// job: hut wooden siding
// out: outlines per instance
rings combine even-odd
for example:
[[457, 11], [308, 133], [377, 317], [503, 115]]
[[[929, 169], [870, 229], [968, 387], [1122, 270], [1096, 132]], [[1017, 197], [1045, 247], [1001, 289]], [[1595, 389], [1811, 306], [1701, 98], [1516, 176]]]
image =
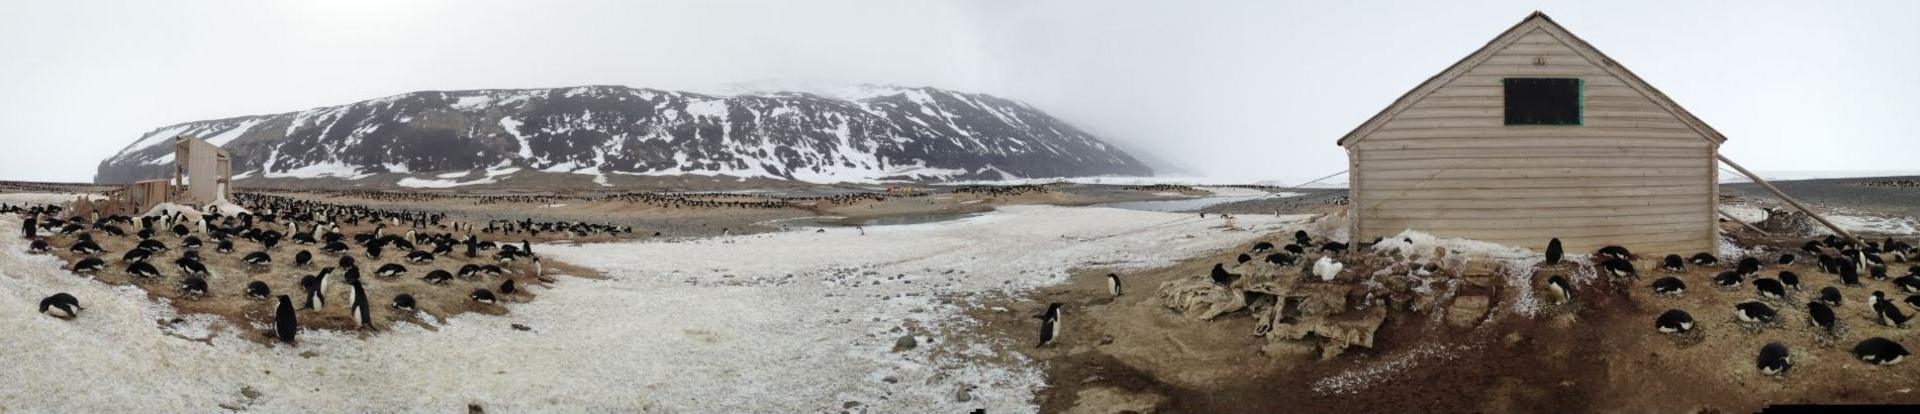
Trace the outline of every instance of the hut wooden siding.
[[[1462, 237], [1541, 250], [1550, 238], [1560, 238], [1570, 252], [1588, 252], [1613, 243], [1646, 253], [1687, 253], [1716, 250], [1717, 148], [1723, 137], [1633, 74], [1537, 12], [1474, 53], [1413, 90], [1341, 140], [1350, 157], [1352, 228], [1356, 241], [1391, 236], [1409, 228], [1445, 237]], [[1581, 125], [1505, 125], [1503, 78], [1507, 78], [1578, 78], [1582, 82]]]

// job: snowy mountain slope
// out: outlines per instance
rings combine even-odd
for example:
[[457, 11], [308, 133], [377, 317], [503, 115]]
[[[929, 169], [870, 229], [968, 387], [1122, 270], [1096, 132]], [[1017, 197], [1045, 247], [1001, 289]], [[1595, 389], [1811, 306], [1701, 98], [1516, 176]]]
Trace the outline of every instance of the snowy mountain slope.
[[101, 163], [94, 182], [117, 183], [164, 176], [172, 160], [171, 137], [182, 135], [202, 137], [232, 153], [236, 177], [357, 179], [379, 173], [423, 173], [516, 167], [536, 171], [586, 174], [717, 175], [825, 182], [888, 179], [983, 179], [1152, 174], [1147, 166], [1119, 149], [1023, 103], [991, 96], [927, 88], [867, 87], [834, 97], [798, 92], [763, 92], [724, 96], [612, 86], [589, 86], [554, 89], [418, 92], [299, 112], [192, 122], [155, 129]]

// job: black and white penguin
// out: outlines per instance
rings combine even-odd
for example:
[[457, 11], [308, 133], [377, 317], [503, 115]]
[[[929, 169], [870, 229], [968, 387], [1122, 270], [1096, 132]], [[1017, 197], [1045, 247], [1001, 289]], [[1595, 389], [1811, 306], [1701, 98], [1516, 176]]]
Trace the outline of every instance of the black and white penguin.
[[1761, 268], [1761, 264], [1759, 260], [1750, 256], [1741, 259], [1738, 263], [1736, 268], [1742, 275], [1750, 277], [1756, 275]]
[[1889, 275], [1888, 275], [1886, 267], [1872, 267], [1868, 269], [1870, 279], [1876, 280], [1887, 280]]
[[1843, 263], [1838, 268], [1840, 277], [1843, 284], [1850, 286], [1857, 286], [1861, 285], [1858, 271], [1855, 266], [1849, 264]]
[[32, 254], [43, 254], [49, 252], [51, 248], [47, 242], [43, 239], [33, 239], [29, 245], [28, 252]]
[[435, 270], [430, 272], [422, 278], [423, 281], [430, 284], [445, 284], [454, 277], [452, 275], [444, 270]]
[[1573, 290], [1568, 280], [1559, 275], [1549, 276], [1547, 281], [1548, 289], [1553, 295], [1554, 303], [1563, 305], [1569, 303], [1575, 298]]
[[141, 261], [129, 264], [126, 269], [126, 273], [130, 276], [137, 278], [156, 278], [162, 276], [157, 267], [148, 262]]
[[104, 269], [106, 264], [103, 260], [93, 257], [86, 257], [75, 262], [70, 268], [71, 272], [82, 274], [89, 274], [96, 273]]
[[1772, 307], [1760, 302], [1746, 302], [1735, 305], [1735, 315], [1739, 321], [1750, 323], [1768, 323], [1773, 321], [1776, 317], [1777, 313]]
[[271, 290], [267, 284], [261, 281], [255, 280], [248, 283], [245, 287], [245, 295], [251, 299], [262, 300], [269, 298], [271, 295]]
[[518, 291], [514, 279], [508, 278], [499, 287], [501, 295], [513, 295]]
[[406, 267], [396, 263], [389, 263], [382, 266], [375, 271], [376, 276], [384, 278], [389, 278], [401, 276], [407, 271]]
[[210, 274], [208, 269], [203, 263], [198, 260], [190, 259], [176, 261], [176, 265], [185, 275], [205, 277]]
[[268, 253], [262, 251], [250, 253], [243, 257], [243, 262], [256, 267], [265, 267], [271, 265], [272, 259]]
[[298, 327], [296, 312], [288, 295], [279, 295], [275, 313], [275, 322], [273, 334], [282, 343], [292, 344], [296, 338]]
[[1869, 302], [1876, 315], [1876, 319], [1880, 324], [1891, 327], [1901, 328], [1905, 328], [1912, 316], [1905, 313], [1896, 305], [1885, 298], [1883, 293], [1876, 291], [1873, 294]]
[[1291, 266], [1295, 264], [1297, 260], [1297, 256], [1284, 252], [1276, 252], [1266, 256], [1264, 260], [1271, 265], [1282, 266]]
[[180, 284], [180, 290], [183, 295], [190, 297], [202, 297], [208, 295], [208, 285], [206, 279], [196, 276], [189, 276]]
[[61, 292], [48, 296], [38, 303], [39, 312], [45, 314], [63, 319], [70, 319], [76, 317], [80, 311], [84, 310], [77, 298], [67, 293]]
[[365, 292], [364, 287], [359, 281], [349, 282], [350, 290], [350, 313], [354, 318], [358, 324], [359, 328], [366, 329], [371, 329], [374, 327], [371, 319], [369, 300]]
[[480, 269], [479, 265], [467, 264], [460, 267], [457, 272], [457, 276], [463, 279], [470, 279], [478, 276]]
[[1616, 278], [1623, 278], [1636, 276], [1636, 272], [1631, 262], [1627, 259], [1614, 258], [1609, 259], [1602, 263], [1602, 267], [1607, 273]]
[[233, 242], [229, 239], [220, 239], [216, 244], [216, 252], [224, 254], [228, 254], [234, 252]]
[[1801, 285], [1800, 280], [1796, 274], [1790, 271], [1784, 270], [1778, 273], [1778, 278], [1785, 287], [1791, 290], [1797, 291], [1801, 289]]
[[90, 240], [81, 240], [70, 246], [69, 251], [72, 253], [81, 255], [92, 256], [96, 255], [104, 251], [98, 244]]
[[1668, 276], [1658, 279], [1653, 282], [1651, 286], [1653, 290], [1656, 294], [1671, 296], [1676, 296], [1683, 295], [1686, 291], [1686, 285], [1680, 278]]
[[470, 293], [470, 299], [476, 302], [488, 304], [493, 304], [498, 302], [493, 292], [483, 289], [476, 289]]
[[1303, 230], [1297, 230], [1294, 236], [1295, 240], [1295, 244], [1303, 246], [1308, 246], [1312, 245], [1311, 241], [1312, 241], [1311, 237]]
[[1320, 251], [1332, 256], [1343, 255], [1348, 248], [1348, 244], [1345, 243], [1329, 241], [1321, 246]]
[[312, 253], [307, 250], [299, 250], [294, 257], [294, 265], [303, 268], [307, 267], [311, 264], [313, 257]]
[[484, 265], [480, 267], [480, 273], [489, 276], [499, 276], [504, 274], [504, 269], [499, 266], [490, 264], [488, 265]]
[[1831, 307], [1838, 307], [1842, 305], [1843, 299], [1840, 290], [1835, 287], [1829, 286], [1824, 288], [1820, 291], [1820, 295], [1817, 300]]
[[1853, 354], [1864, 362], [1879, 365], [1892, 365], [1900, 362], [1910, 354], [1903, 346], [1896, 342], [1882, 337], [1872, 337], [1858, 343], [1852, 350]]
[[1722, 287], [1737, 287], [1744, 283], [1744, 276], [1737, 271], [1733, 270], [1728, 270], [1720, 273], [1713, 278], [1715, 284]]
[[1629, 250], [1621, 246], [1614, 245], [1601, 248], [1597, 251], [1596, 256], [1601, 256], [1616, 259], [1627, 260], [1631, 260], [1631, 254]]
[[1901, 291], [1909, 294], [1920, 293], [1920, 276], [1906, 275], [1895, 279], [1893, 282]]
[[1661, 333], [1684, 333], [1692, 330], [1694, 325], [1694, 320], [1691, 315], [1684, 311], [1676, 309], [1672, 309], [1663, 313], [1656, 318], [1655, 325], [1657, 331]]
[[408, 254], [405, 259], [409, 262], [417, 264], [428, 264], [433, 262], [435, 258], [434, 255], [425, 251], [414, 250]]
[[391, 307], [398, 310], [411, 312], [416, 310], [416, 302], [414, 297], [409, 294], [402, 293], [395, 296], [392, 301]]
[[1259, 242], [1252, 246], [1250, 253], [1261, 253], [1265, 252], [1274, 248], [1273, 243], [1263, 241]]
[[1116, 297], [1122, 295], [1122, 283], [1119, 277], [1114, 273], [1109, 273], [1107, 276], [1108, 287], [1111, 295]]
[[1236, 258], [1237, 264], [1243, 265], [1251, 261], [1252, 261], [1252, 256], [1245, 253], [1240, 253]]
[[1762, 347], [1756, 360], [1757, 367], [1762, 374], [1772, 376], [1783, 374], [1791, 368], [1793, 364], [1791, 360], [1790, 352], [1786, 346], [1777, 342], [1773, 342]]
[[1215, 284], [1224, 287], [1229, 287], [1235, 282], [1240, 279], [1241, 275], [1230, 273], [1224, 269], [1224, 265], [1217, 263], [1212, 269], [1210, 273], [1210, 279]]
[[1785, 287], [1780, 281], [1769, 278], [1760, 278], [1754, 280], [1754, 285], [1757, 294], [1763, 298], [1776, 300], [1785, 298], [1786, 292]]
[[1685, 265], [1683, 259], [1678, 254], [1670, 254], [1665, 257], [1660, 268], [1662, 271], [1673, 272], [1685, 272]]
[[1807, 307], [1809, 324], [1830, 334], [1835, 332], [1837, 318], [1832, 308], [1823, 302], [1817, 301], [1807, 302]]
[[135, 248], [137, 249], [131, 249], [124, 253], [121, 259], [123, 263], [145, 262], [150, 258], [151, 252], [147, 250]]
[[1690, 259], [1691, 263], [1697, 266], [1714, 266], [1719, 264], [1719, 258], [1712, 254], [1703, 252], [1693, 255]]
[[1544, 264], [1549, 266], [1558, 265], [1564, 256], [1564, 252], [1561, 241], [1557, 238], [1552, 238], [1546, 247]]
[[320, 310], [324, 308], [325, 297], [324, 292], [324, 279], [327, 275], [323, 273], [318, 275], [311, 275], [303, 277], [300, 284], [305, 294], [305, 304], [302, 309]]
[[1796, 259], [1796, 255], [1789, 253], [1783, 253], [1777, 260], [1777, 264], [1784, 266], [1791, 265], [1795, 263]]
[[1041, 326], [1039, 342], [1036, 347], [1044, 347], [1058, 339], [1062, 321], [1062, 304], [1058, 303], [1051, 303], [1045, 312], [1039, 315], [1033, 317], [1041, 321]]

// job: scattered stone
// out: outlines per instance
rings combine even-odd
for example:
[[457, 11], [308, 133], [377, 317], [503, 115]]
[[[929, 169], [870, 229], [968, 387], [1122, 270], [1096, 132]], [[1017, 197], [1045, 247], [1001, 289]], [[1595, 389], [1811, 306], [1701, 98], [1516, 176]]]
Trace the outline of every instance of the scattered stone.
[[897, 339], [894, 348], [894, 352], [900, 352], [914, 349], [919, 345], [915, 337], [909, 334], [910, 335], [904, 335]]
[[973, 397], [970, 395], [970, 391], [973, 387], [965, 384], [959, 386], [956, 392], [955, 401], [964, 403], [971, 401]]
[[468, 414], [484, 414], [484, 410], [479, 404], [475, 403], [470, 403], [468, 406]]

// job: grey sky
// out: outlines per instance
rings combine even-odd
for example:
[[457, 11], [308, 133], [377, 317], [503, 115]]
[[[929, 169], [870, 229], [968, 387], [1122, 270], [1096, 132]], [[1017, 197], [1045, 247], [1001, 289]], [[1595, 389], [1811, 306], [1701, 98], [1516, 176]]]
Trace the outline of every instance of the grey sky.
[[98, 162], [153, 128], [185, 121], [298, 110], [421, 90], [550, 87], [601, 84], [707, 91], [732, 82], [778, 79], [936, 86], [1021, 99], [1129, 147], [1218, 178], [1299, 180], [1343, 169], [1346, 161], [1334, 140], [1416, 85], [1538, 8], [1619, 61], [1730, 137], [1722, 152], [1756, 170], [1914, 170], [1920, 82], [1910, 71], [1920, 64], [1920, 2], [1605, 2], [1517, 1], [1510, 2], [1032, 1], [605, 1], [337, 1], [5, 2], [0, 24], [0, 139], [13, 148], [0, 152], [0, 179], [82, 181], [90, 179]]

